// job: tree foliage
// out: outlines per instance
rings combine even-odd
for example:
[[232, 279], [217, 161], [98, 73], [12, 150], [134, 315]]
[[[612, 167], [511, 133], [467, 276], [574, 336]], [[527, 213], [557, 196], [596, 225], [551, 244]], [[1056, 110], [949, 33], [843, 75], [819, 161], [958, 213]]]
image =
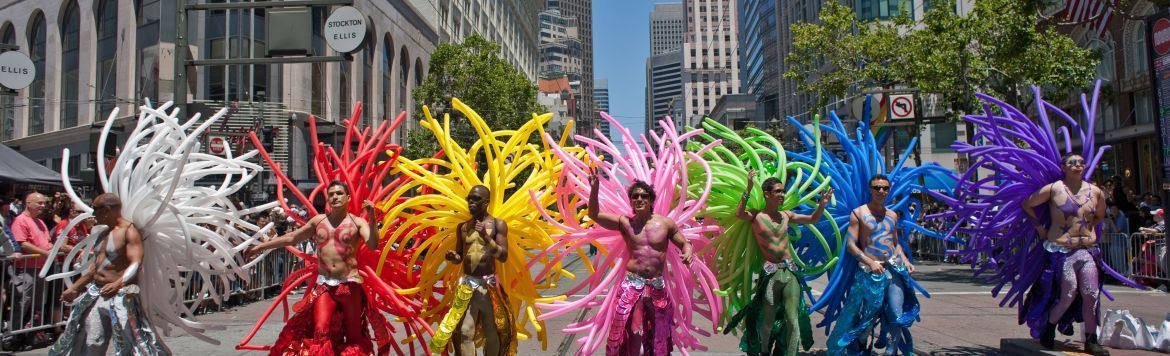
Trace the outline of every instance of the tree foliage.
[[[533, 113], [542, 113], [547, 110], [537, 102], [537, 87], [524, 74], [500, 57], [500, 45], [473, 34], [461, 43], [441, 43], [433, 53], [429, 62], [429, 72], [423, 83], [411, 92], [417, 108], [411, 119], [424, 120], [422, 105], [427, 106], [441, 123], [443, 113], [450, 113], [454, 140], [466, 149], [479, 138], [468, 121], [458, 112], [450, 109], [451, 98], [458, 98], [477, 112], [493, 130], [517, 129], [531, 118]], [[417, 126], [408, 133], [405, 156], [412, 159], [432, 156], [439, 150], [430, 130]]]
[[919, 89], [922, 93], [939, 93], [959, 113], [975, 110], [973, 93], [980, 92], [1015, 102], [1022, 98], [1028, 98], [1029, 86], [1040, 85], [1046, 90], [1045, 96], [1060, 97], [1091, 84], [1100, 53], [1078, 46], [1073, 39], [1041, 21], [1038, 2], [1021, 0], [978, 0], [969, 14], [956, 15], [952, 1], [933, 1], [931, 9], [918, 24], [903, 15], [888, 21], [862, 21], [857, 19], [850, 8], [835, 2], [827, 2], [820, 14], [820, 24], [806, 23], [793, 25], [795, 49], [785, 58], [790, 66], [784, 77], [800, 81], [799, 88], [818, 95], [818, 106], [823, 106], [831, 97], [844, 97], [854, 85], [864, 88], [900, 86]]

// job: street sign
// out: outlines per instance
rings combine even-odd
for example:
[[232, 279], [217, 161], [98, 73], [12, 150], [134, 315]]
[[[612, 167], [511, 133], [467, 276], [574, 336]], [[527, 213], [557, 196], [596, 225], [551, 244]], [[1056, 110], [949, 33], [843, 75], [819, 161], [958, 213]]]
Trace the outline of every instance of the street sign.
[[361, 47], [367, 31], [367, 24], [365, 18], [360, 11], [353, 7], [349, 6], [345, 6], [334, 10], [328, 18], [326, 22], [324, 32], [327, 43], [331, 48], [338, 52], [345, 53], [350, 53]]
[[1153, 43], [1153, 47], [1157, 55], [1166, 55], [1170, 50], [1170, 19], [1164, 18], [1160, 18], [1154, 22], [1152, 31]]
[[898, 94], [890, 96], [890, 102], [891, 118], [895, 120], [904, 119], [913, 119], [915, 116], [915, 111], [913, 99], [913, 94]]
[[31, 84], [34, 79], [36, 72], [34, 65], [30, 58], [26, 55], [17, 51], [8, 51], [0, 54], [0, 85], [7, 88], [15, 90], [22, 89]]
[[217, 155], [223, 155], [225, 152], [227, 143], [223, 136], [211, 136], [209, 143], [209, 149], [210, 153]]

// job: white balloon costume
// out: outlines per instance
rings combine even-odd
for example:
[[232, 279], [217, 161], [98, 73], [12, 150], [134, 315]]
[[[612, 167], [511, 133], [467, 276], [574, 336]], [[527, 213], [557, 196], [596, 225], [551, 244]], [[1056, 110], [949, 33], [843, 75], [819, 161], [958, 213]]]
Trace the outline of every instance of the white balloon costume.
[[[258, 227], [243, 219], [249, 214], [270, 209], [275, 203], [240, 210], [228, 199], [262, 170], [261, 166], [248, 161], [257, 151], [234, 157], [229, 148], [223, 157], [203, 152], [199, 137], [227, 111], [221, 110], [209, 119], [201, 121], [199, 113], [184, 123], [170, 101], [156, 108], [147, 103], [141, 107], [136, 126], [108, 173], [103, 163], [96, 166], [104, 192], [115, 194], [122, 202], [122, 215], [138, 229], [142, 238], [144, 254], [136, 275], [137, 282], [132, 284], [138, 297], [125, 300], [100, 297], [93, 286], [77, 298], [65, 332], [49, 354], [81, 354], [86, 340], [75, 340], [79, 331], [94, 327], [86, 323], [87, 315], [96, 305], [115, 303], [112, 310], [120, 314], [107, 316], [114, 321], [103, 334], [114, 339], [115, 354], [170, 354], [151, 326], [168, 335], [175, 326], [201, 340], [214, 344], [220, 342], [205, 335], [204, 331], [223, 328], [193, 321], [194, 311], [205, 297], [221, 303], [232, 279], [247, 280], [250, 264], [244, 265], [239, 254], [272, 226]], [[105, 247], [107, 226], [96, 226], [91, 234], [66, 255], [60, 273], [49, 275], [49, 263], [40, 273], [49, 280], [64, 278], [70, 282], [97, 262], [95, 251]], [[67, 176], [69, 150], [65, 149], [62, 156], [62, 178], [67, 194], [86, 212], [69, 221], [65, 231], [93, 216], [94, 212], [74, 191]], [[99, 140], [97, 156], [105, 157], [104, 148], [117, 112], [116, 108], [107, 119]], [[58, 238], [51, 251], [55, 256], [67, 239]], [[214, 180], [216, 185], [196, 185], [201, 180]], [[194, 303], [189, 303], [187, 291], [193, 292]], [[103, 336], [89, 335], [83, 337], [93, 339]], [[215, 231], [202, 226], [215, 226]]]

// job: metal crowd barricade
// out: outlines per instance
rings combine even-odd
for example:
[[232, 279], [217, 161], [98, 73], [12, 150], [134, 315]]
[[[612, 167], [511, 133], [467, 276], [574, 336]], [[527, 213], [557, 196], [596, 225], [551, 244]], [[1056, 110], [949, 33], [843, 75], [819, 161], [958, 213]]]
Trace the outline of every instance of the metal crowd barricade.
[[1170, 285], [1170, 264], [1167, 259], [1167, 239], [1165, 234], [1132, 234], [1129, 240], [1131, 245], [1128, 250], [1133, 252], [1131, 268], [1131, 277], [1137, 282], [1150, 287], [1155, 287], [1163, 285]]
[[[35, 259], [40, 255], [25, 255], [17, 258], [0, 257], [0, 324], [0, 352], [20, 350], [34, 342], [33, 336], [40, 331], [48, 331], [65, 325], [68, 317], [68, 307], [58, 299], [66, 286], [64, 280], [47, 281], [36, 276], [36, 271], [20, 268], [21, 261]], [[252, 293], [259, 293], [268, 288], [279, 288], [290, 272], [303, 265], [303, 261], [284, 249], [279, 249], [271, 252], [251, 270], [249, 283], [235, 282], [229, 283], [231, 290], [225, 292], [221, 283], [213, 279], [217, 292], [228, 297]], [[202, 311], [216, 311], [222, 304], [199, 297], [203, 279], [193, 275], [189, 280], [185, 297], [188, 304], [203, 299]], [[60, 266], [53, 266], [51, 273], [59, 272]]]
[[[64, 280], [46, 281], [38, 276], [40, 268], [34, 265], [33, 260], [41, 258], [41, 255], [31, 254], [18, 257], [0, 257], [0, 352], [14, 346], [32, 341], [31, 336], [38, 332], [64, 326], [68, 309], [58, 300], [65, 287]], [[49, 274], [60, 272], [60, 266], [53, 266]], [[30, 341], [20, 340], [26, 338]]]

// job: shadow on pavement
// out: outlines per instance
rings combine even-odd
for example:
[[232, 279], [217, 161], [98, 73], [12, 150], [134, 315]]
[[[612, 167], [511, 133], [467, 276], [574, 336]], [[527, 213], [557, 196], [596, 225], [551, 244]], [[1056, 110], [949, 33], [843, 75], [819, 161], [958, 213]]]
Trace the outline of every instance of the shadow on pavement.
[[930, 352], [929, 355], [936, 356], [956, 356], [979, 355], [1001, 355], [1000, 349], [987, 346], [953, 346], [939, 349]]

